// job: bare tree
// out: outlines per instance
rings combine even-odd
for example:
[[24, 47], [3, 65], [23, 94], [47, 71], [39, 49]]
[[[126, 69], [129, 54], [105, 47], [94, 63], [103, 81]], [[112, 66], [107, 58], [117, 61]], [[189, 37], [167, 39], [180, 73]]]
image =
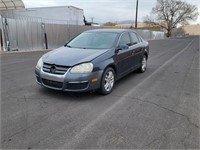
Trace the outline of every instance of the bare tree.
[[152, 9], [151, 16], [148, 16], [148, 15], [144, 18], [144, 22], [147, 24], [152, 25], [158, 25], [165, 29], [167, 33], [167, 37], [170, 37], [173, 29], [177, 27], [177, 25], [185, 25], [189, 23], [189, 21], [195, 21], [197, 18], [199, 14], [198, 12], [198, 8], [195, 5], [189, 4], [180, 0], [157, 0], [157, 3], [155, 7], [153, 8]]
[[185, 31], [184, 29], [180, 27], [181, 28], [176, 28], [172, 30], [172, 36], [184, 36], [186, 32]]

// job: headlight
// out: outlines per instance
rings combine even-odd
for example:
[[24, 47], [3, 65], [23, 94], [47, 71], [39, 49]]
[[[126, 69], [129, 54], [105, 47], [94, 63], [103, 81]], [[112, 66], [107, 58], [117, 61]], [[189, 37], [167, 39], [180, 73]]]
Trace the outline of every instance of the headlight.
[[84, 63], [73, 67], [70, 72], [73, 73], [91, 73], [93, 69], [93, 64], [91, 63]]
[[40, 69], [43, 64], [43, 62], [42, 58], [40, 58], [37, 63], [36, 68], [39, 69]]

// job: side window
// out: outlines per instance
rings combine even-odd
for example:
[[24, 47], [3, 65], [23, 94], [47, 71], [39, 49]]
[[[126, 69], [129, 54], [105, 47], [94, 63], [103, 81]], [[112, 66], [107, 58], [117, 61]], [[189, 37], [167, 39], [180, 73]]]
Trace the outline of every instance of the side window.
[[119, 45], [123, 44], [127, 44], [129, 47], [131, 44], [131, 42], [130, 37], [128, 32], [124, 33], [123, 33], [120, 39], [119, 44]]
[[140, 42], [136, 34], [132, 32], [133, 33], [130, 33], [133, 45], [134, 44], [140, 43]]

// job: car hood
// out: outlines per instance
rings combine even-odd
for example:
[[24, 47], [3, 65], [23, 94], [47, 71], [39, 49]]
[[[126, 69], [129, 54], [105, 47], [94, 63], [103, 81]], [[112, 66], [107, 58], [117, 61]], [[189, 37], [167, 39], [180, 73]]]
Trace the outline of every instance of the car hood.
[[43, 56], [43, 61], [46, 63], [59, 65], [68, 66], [73, 66], [77, 64], [83, 63], [84, 62], [88, 62], [92, 61], [92, 60], [108, 51], [108, 49], [106, 50], [100, 49], [102, 50], [92, 49], [82, 49], [74, 48], [62, 47], [57, 49], [56, 49], [48, 53]]

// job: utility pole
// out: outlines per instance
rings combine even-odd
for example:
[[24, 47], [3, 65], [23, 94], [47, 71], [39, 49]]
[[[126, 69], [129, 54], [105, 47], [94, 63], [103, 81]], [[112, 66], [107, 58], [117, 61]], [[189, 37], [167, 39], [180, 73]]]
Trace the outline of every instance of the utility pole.
[[91, 20], [93, 24], [94, 17], [91, 17]]
[[136, 0], [136, 11], [135, 24], [135, 29], [137, 29], [137, 25], [138, 15], [138, 0]]

